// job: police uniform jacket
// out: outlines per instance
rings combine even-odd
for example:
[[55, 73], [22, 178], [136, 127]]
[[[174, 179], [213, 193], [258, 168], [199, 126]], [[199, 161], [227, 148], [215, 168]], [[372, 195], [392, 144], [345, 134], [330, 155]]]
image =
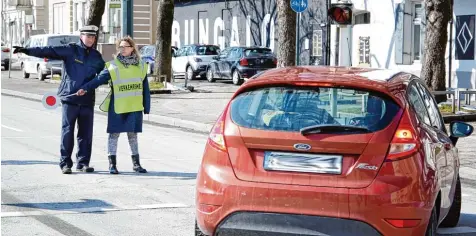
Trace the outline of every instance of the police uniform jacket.
[[62, 101], [69, 104], [94, 106], [95, 100], [95, 91], [89, 91], [83, 96], [71, 96], [67, 98], [63, 97], [75, 93], [85, 84], [94, 79], [96, 75], [100, 73], [105, 66], [105, 63], [100, 53], [96, 49], [88, 48], [82, 44], [70, 43], [72, 44], [61, 46], [53, 46], [27, 48], [25, 54], [33, 56], [61, 60], [63, 61], [63, 68], [62, 79], [58, 89], [58, 95]]

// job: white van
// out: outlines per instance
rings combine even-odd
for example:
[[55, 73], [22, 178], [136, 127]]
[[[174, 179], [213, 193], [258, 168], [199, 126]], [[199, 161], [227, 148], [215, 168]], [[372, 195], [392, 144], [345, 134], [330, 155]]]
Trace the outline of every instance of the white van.
[[[53, 72], [53, 74], [61, 74], [61, 69], [63, 65], [63, 61], [54, 59], [43, 58], [39, 58], [31, 56], [24, 54], [19, 55], [19, 59], [24, 78], [29, 78], [31, 73], [36, 74], [38, 79], [43, 80], [47, 78], [45, 77]], [[80, 38], [78, 35], [66, 34], [41, 34], [32, 36], [26, 41], [24, 47], [28, 48], [31, 47], [35, 47], [58, 46], [67, 45], [71, 43], [80, 43]]]

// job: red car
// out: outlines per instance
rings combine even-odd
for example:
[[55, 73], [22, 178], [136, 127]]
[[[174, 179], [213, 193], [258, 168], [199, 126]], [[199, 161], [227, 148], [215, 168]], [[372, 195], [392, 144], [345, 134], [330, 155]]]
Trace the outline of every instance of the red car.
[[455, 145], [459, 138], [471, 135], [474, 127], [462, 122], [452, 122], [448, 132], [434, 98], [422, 80], [411, 74], [386, 70], [336, 67], [289, 67], [268, 70], [243, 84], [234, 95], [210, 132], [197, 178], [196, 193], [196, 235], [384, 235], [388, 236], [435, 235], [438, 226], [455, 227], [459, 221], [461, 202], [461, 186], [459, 178], [459, 167], [460, 163]]

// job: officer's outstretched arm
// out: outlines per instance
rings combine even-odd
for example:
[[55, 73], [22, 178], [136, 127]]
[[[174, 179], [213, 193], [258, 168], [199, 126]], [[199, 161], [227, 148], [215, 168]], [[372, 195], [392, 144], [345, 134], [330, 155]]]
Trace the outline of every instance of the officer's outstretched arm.
[[106, 84], [111, 78], [110, 74], [107, 68], [105, 68], [100, 72], [101, 73], [89, 82], [85, 84], [80, 88], [87, 91], [93, 90], [97, 88], [101, 85]]
[[26, 50], [25, 54], [36, 57], [44, 58], [48, 58], [62, 60], [66, 60], [66, 58], [71, 57], [73, 54], [73, 49], [70, 45], [67, 45], [63, 46], [56, 46], [38, 47], [26, 48]]

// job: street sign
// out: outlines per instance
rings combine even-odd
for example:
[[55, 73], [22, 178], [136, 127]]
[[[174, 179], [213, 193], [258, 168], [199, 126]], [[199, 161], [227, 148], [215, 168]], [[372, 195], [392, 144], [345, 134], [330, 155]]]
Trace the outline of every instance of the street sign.
[[47, 93], [43, 96], [42, 101], [42, 103], [45, 108], [48, 109], [55, 109], [60, 105], [60, 101], [57, 95], [53, 93]]
[[292, 10], [296, 12], [297, 13], [301, 13], [305, 11], [308, 7], [308, 0], [290, 0]]

